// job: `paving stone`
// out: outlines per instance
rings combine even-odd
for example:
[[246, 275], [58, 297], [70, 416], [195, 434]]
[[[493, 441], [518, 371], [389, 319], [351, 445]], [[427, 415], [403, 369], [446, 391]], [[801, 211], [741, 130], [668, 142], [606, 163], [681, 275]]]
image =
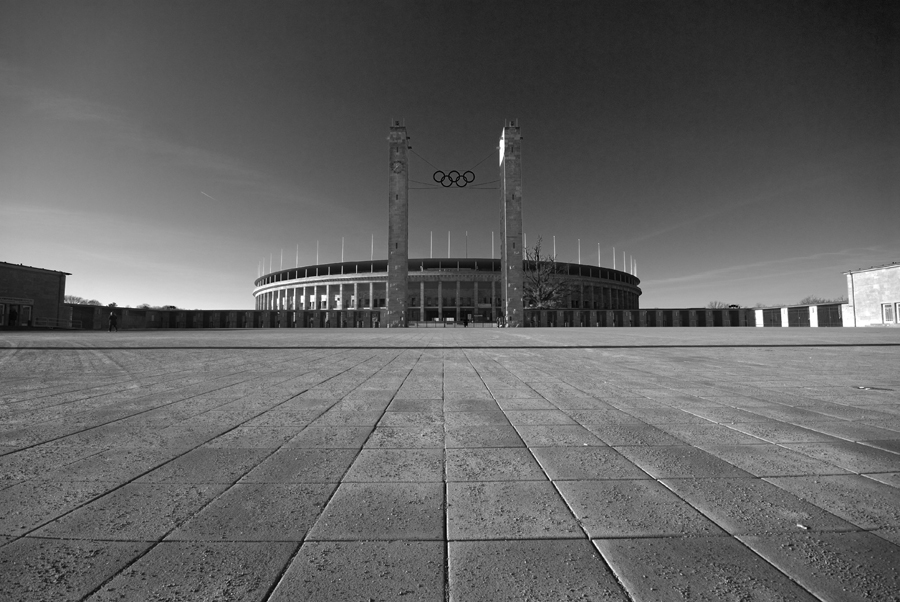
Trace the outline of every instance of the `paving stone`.
[[860, 441], [859, 443], [896, 454], [900, 454], [900, 440], [873, 440], [869, 441]]
[[248, 427], [305, 427], [311, 423], [323, 413], [318, 409], [311, 410], [281, 411], [273, 410], [243, 422], [243, 426]]
[[40, 478], [52, 481], [99, 481], [123, 483], [133, 479], [152, 469], [169, 461], [179, 453], [168, 450], [137, 448], [117, 448], [104, 451], [47, 473]]
[[438, 426], [442, 424], [444, 420], [442, 413], [430, 411], [424, 412], [385, 412], [377, 423], [379, 427], [405, 427], [430, 426]]
[[527, 411], [523, 410], [521, 411], [507, 411], [505, 413], [510, 423], [515, 426], [524, 425], [558, 425], [575, 424], [575, 421], [565, 413], [559, 410], [533, 410]]
[[358, 449], [363, 446], [373, 429], [372, 427], [319, 427], [309, 426], [285, 444], [285, 447], [332, 449], [344, 448]]
[[688, 443], [670, 434], [655, 426], [640, 424], [588, 424], [584, 426], [609, 446], [629, 446], [633, 445], [646, 446], [688, 445]]
[[308, 530], [321, 513], [337, 484], [242, 484], [238, 483], [228, 490], [167, 536], [167, 540], [285, 541], [301, 541]]
[[[382, 410], [370, 411], [353, 411], [349, 410], [337, 411], [333, 408], [316, 419], [312, 424], [317, 427], [330, 426], [354, 426], [359, 427], [374, 426], [381, 418], [384, 412]], [[393, 424], [393, 426], [407, 426], [404, 424]]]
[[443, 402], [444, 412], [460, 412], [500, 411], [500, 408], [496, 402], [489, 394], [485, 397], [480, 399], [456, 399], [449, 397]]
[[747, 423], [739, 423], [732, 425], [734, 429], [772, 443], [782, 443], [828, 441], [834, 441], [835, 437], [810, 429], [769, 420], [765, 422]]
[[719, 528], [673, 493], [654, 480], [585, 481], [560, 481], [555, 484], [565, 500], [591, 538], [656, 536], [709, 535], [722, 533]]
[[444, 420], [447, 427], [495, 426], [502, 425], [510, 425], [507, 414], [501, 411], [456, 411], [445, 413]]
[[758, 477], [803, 475], [816, 474], [846, 474], [845, 470], [827, 462], [813, 458], [799, 452], [777, 445], [765, 444], [767, 445], [699, 445], [702, 449]]
[[443, 478], [443, 449], [370, 449], [366, 448], [361, 451], [343, 478], [341, 482], [385, 482], [408, 483], [441, 482]]
[[739, 542], [729, 537], [692, 537], [684, 538], [598, 539], [593, 542], [634, 600], [668, 602], [672, 600], [691, 600], [715, 602], [729, 600], [813, 601], [817, 600], [786, 576], [754, 554]]
[[769, 423], [770, 419], [746, 410], [730, 407], [724, 407], [716, 405], [703, 407], [693, 406], [686, 411], [697, 416], [716, 423], [732, 425], [740, 423]]
[[764, 558], [808, 590], [823, 600], [838, 602], [848, 602], [870, 600], [888, 600], [900, 598], [900, 547], [867, 532], [841, 533], [796, 532], [776, 536], [743, 536], [739, 539]]
[[487, 541], [453, 542], [449, 543], [449, 584], [451, 601], [486, 602], [537, 600], [588, 600], [625, 602], [629, 599], [596, 551], [587, 540]]
[[731, 534], [752, 534], [765, 535], [781, 533], [790, 533], [807, 530], [816, 531], [856, 531], [858, 527], [764, 480], [752, 478], [706, 478], [702, 479], [664, 479], [664, 485]]
[[76, 538], [139, 541], [156, 541], [196, 512], [225, 490], [228, 486], [221, 484], [185, 484], [151, 483], [139, 484], [131, 483], [87, 504], [33, 532], [34, 536], [43, 537]]
[[385, 601], [410, 599], [425, 602], [441, 602], [445, 601], [444, 574], [444, 544], [440, 542], [416, 541], [368, 541], [364, 542], [308, 542], [304, 543], [269, 600], [273, 602], [292, 602], [298, 600], [310, 600], [343, 602], [349, 600], [372, 600]]
[[777, 477], [766, 480], [823, 509], [834, 514], [863, 529], [873, 529], [890, 526], [900, 526], [900, 489], [857, 475], [833, 476]]
[[615, 424], [644, 424], [640, 419], [620, 410], [610, 408], [608, 409], [569, 409], [563, 410], [572, 420], [580, 424], [585, 425], [604, 424], [602, 425]]
[[444, 448], [444, 429], [439, 423], [435, 425], [408, 427], [393, 427], [377, 426], [365, 444], [365, 448]]
[[436, 399], [395, 399], [388, 405], [386, 412], [416, 412], [437, 413], [439, 414], [443, 412], [443, 404], [439, 397]]
[[483, 426], [445, 426], [445, 448], [504, 447], [523, 447], [524, 443], [516, 429], [507, 423], [503, 425]]
[[628, 446], [617, 446], [614, 448], [633, 463], [655, 478], [678, 477], [700, 477], [704, 476], [731, 477], [749, 477], [749, 473], [704, 451], [694, 447], [686, 446], [668, 446], [650, 447]]
[[627, 413], [647, 424], [656, 425], [683, 424], [710, 424], [709, 420], [700, 417], [679, 409], [669, 408], [636, 408], [626, 410]]
[[521, 480], [546, 480], [547, 477], [528, 449], [524, 448], [494, 448], [446, 449], [446, 481], [498, 481]]
[[528, 447], [565, 446], [605, 446], [606, 444], [581, 425], [543, 425], [529, 426], [524, 425], [515, 427]]
[[667, 432], [691, 445], [702, 447], [706, 445], [744, 445], [765, 444], [768, 443], [758, 438], [719, 424], [708, 423], [704, 425], [696, 424], [684, 424], [658, 425], [658, 428]]
[[141, 476], [137, 481], [143, 483], [233, 483], [273, 452], [268, 449], [247, 449], [203, 447], [193, 450]]
[[646, 473], [620, 454], [616, 449], [609, 447], [586, 447], [536, 447], [531, 450], [551, 480], [602, 479], [644, 479], [649, 478]]
[[240, 483], [338, 483], [357, 455], [357, 449], [324, 449], [282, 448], [267, 458], [241, 478]]
[[12, 484], [16, 481], [38, 477], [47, 474], [56, 469], [104, 451], [104, 448], [100, 448], [88, 446], [58, 446], [43, 445], [27, 449], [0, 457], [0, 487]]
[[237, 600], [249, 602], [263, 601], [296, 547], [294, 543], [200, 542], [162, 542], [118, 575], [90, 598], [90, 602], [109, 602], [121, 600]]
[[509, 481], [505, 482], [447, 483], [447, 532], [449, 540], [520, 539], [551, 539], [584, 537], [582, 530], [551, 483], [547, 481]]
[[57, 540], [22, 538], [0, 548], [0, 599], [12, 601], [72, 601], [81, 600], [115, 574], [123, 567], [150, 547], [150, 543], [128, 542]]
[[863, 475], [866, 477], [894, 487], [900, 489], [900, 472], [896, 472], [892, 473], [885, 473], [869, 474]]
[[439, 483], [410, 483], [399, 486], [394, 483], [343, 483], [338, 488], [325, 510], [307, 536], [309, 541], [338, 540], [443, 540], [443, 486]]
[[542, 398], [532, 399], [534, 398], [518, 398], [502, 399], [498, 398], [497, 402], [499, 407], [504, 411], [517, 410], [554, 410], [558, 409], [554, 404]]
[[851, 442], [822, 442], [818, 443], [805, 443], [783, 444], [788, 448], [831, 464], [857, 473], [891, 471], [900, 469], [900, 455]]
[[0, 490], [0, 507], [3, 511], [0, 515], [0, 533], [7, 535], [23, 535], [37, 527], [66, 513], [114, 488], [118, 484], [98, 481], [82, 482], [58, 482], [41, 479], [18, 482], [15, 486]]
[[241, 426], [233, 429], [209, 441], [205, 446], [219, 448], [263, 448], [276, 449], [292, 439], [303, 430], [303, 426], [283, 427], [245, 427]]

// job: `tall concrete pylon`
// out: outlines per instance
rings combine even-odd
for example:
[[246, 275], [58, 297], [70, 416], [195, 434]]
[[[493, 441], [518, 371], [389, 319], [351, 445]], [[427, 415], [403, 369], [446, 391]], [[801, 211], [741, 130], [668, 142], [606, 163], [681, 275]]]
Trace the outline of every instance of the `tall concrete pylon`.
[[524, 283], [522, 233], [523, 228], [522, 217], [521, 135], [517, 121], [510, 121], [505, 124], [501, 135], [499, 148], [500, 156], [500, 183], [501, 199], [500, 210], [501, 232], [500, 236], [501, 284], [502, 306], [507, 327], [522, 327], [524, 319], [523, 304]]
[[405, 126], [398, 120], [393, 120], [389, 136], [389, 219], [388, 242], [387, 311], [385, 322], [387, 327], [406, 327], [407, 323], [409, 234], [408, 205], [408, 192], [409, 170], [407, 150], [408, 146], [408, 138]]

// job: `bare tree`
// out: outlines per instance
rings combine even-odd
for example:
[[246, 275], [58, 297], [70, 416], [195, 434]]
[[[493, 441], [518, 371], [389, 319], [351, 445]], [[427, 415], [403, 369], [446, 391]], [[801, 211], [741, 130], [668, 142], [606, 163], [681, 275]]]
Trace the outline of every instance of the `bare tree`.
[[732, 304], [720, 301], [711, 301], [705, 306], [709, 309], [722, 309], [729, 308]]
[[815, 296], [807, 296], [798, 302], [799, 305], [813, 305], [829, 303], [847, 303], [847, 297], [843, 296], [833, 299], [829, 299], [821, 297]]
[[71, 295], [64, 295], [64, 303], [83, 305], [101, 305], [99, 301], [95, 299], [87, 299], [79, 296]]
[[526, 260], [524, 274], [524, 303], [527, 308], [546, 309], [560, 307], [572, 292], [573, 287], [568, 277], [568, 270], [557, 263], [555, 256], [543, 254], [541, 246], [543, 240], [539, 237], [537, 243], [531, 248], [525, 248]]

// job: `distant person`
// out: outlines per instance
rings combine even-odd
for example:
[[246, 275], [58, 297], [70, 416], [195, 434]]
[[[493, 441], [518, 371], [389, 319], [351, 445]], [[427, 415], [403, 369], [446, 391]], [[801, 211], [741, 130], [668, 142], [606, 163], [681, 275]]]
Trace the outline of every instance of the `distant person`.
[[325, 323], [325, 328], [330, 328], [330, 318], [326, 318]]
[[18, 314], [17, 310], [13, 308], [9, 311], [8, 322], [9, 326], [17, 326]]
[[469, 322], [468, 317], [464, 317], [463, 320], [464, 328], [467, 328]]
[[108, 331], [111, 332], [115, 330], [116, 332], [118, 331], [117, 324], [117, 315], [112, 311], [109, 316], [109, 327]]

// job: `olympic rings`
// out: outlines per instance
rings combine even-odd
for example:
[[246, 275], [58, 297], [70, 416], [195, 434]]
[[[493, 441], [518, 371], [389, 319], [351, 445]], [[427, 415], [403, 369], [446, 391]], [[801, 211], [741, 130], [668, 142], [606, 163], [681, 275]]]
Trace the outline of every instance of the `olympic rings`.
[[458, 187], [464, 187], [468, 184], [473, 182], [475, 178], [475, 174], [470, 170], [461, 173], [456, 170], [453, 170], [445, 174], [443, 171], [436, 171], [433, 175], [434, 181], [439, 183], [444, 187], [450, 187], [455, 184]]

